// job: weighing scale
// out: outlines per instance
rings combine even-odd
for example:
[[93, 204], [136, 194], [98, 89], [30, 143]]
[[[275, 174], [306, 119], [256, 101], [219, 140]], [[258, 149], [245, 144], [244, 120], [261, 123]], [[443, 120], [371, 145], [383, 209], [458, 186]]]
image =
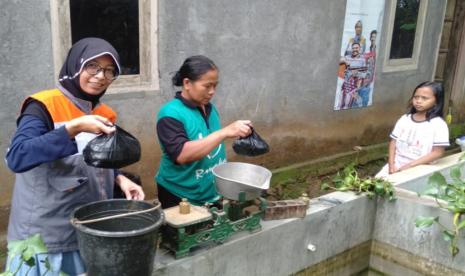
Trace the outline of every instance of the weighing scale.
[[263, 216], [266, 208], [266, 200], [260, 197], [254, 200], [245, 200], [246, 196], [244, 191], [238, 195], [239, 200], [223, 199], [218, 205], [212, 206], [190, 206], [190, 212], [187, 214], [181, 214], [179, 205], [164, 210], [165, 214], [165, 224], [161, 229], [162, 241], [161, 246], [166, 248], [173, 252], [176, 258], [181, 258], [189, 255], [191, 248], [207, 244], [214, 242], [221, 243], [237, 232], [248, 231], [252, 233], [261, 230], [260, 220]]
[[237, 162], [227, 162], [214, 167], [212, 171], [215, 178], [215, 183], [218, 193], [224, 198], [214, 205], [200, 206], [191, 206], [188, 215], [178, 206], [165, 209], [165, 225], [161, 228], [162, 238], [162, 246], [174, 252], [176, 258], [180, 258], [188, 255], [191, 248], [213, 242], [221, 243], [237, 232], [245, 231], [254, 232], [261, 230], [260, 220], [264, 215], [267, 205], [265, 199], [261, 198], [261, 192], [269, 188], [271, 172], [263, 167], [252, 164]]

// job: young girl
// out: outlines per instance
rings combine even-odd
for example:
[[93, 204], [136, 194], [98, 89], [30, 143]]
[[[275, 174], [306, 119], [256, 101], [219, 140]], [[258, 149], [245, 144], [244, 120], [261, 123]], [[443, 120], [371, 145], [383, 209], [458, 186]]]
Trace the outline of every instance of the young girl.
[[416, 87], [409, 102], [409, 111], [398, 120], [390, 136], [391, 140], [389, 144], [389, 161], [375, 177], [385, 177], [390, 174], [410, 168], [418, 165], [431, 163], [441, 157], [445, 151], [445, 147], [449, 146], [449, 134], [446, 122], [442, 119], [444, 99], [444, 94], [442, 84], [428, 81], [420, 84]]

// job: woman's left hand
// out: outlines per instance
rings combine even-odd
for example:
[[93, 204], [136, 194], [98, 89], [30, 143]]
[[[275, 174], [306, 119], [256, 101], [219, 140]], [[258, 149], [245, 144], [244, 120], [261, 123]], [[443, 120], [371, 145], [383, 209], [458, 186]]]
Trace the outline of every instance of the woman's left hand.
[[142, 189], [142, 187], [133, 182], [122, 174], [121, 174], [116, 177], [116, 182], [124, 193], [126, 197], [126, 199], [131, 200], [131, 199], [136, 200], [142, 200], [146, 197]]

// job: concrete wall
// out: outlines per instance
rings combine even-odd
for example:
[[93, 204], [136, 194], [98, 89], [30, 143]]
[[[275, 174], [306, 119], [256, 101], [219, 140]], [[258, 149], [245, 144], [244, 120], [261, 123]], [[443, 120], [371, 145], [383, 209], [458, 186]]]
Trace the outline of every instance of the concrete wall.
[[[388, 244], [391, 249], [377, 250], [377, 254], [373, 254], [370, 262], [370, 266], [379, 271], [393, 275], [407, 275], [393, 273], [393, 263], [413, 271], [419, 272], [420, 275], [426, 272], [431, 275], [461, 275], [459, 274], [451, 274], [450, 271], [460, 271], [462, 275], [465, 273], [464, 267], [465, 257], [465, 242], [462, 235], [459, 242], [460, 253], [453, 258], [448, 249], [449, 243], [443, 240], [442, 230], [436, 225], [429, 228], [416, 228], [415, 221], [418, 216], [439, 216], [441, 222], [450, 227], [452, 220], [451, 214], [434, 206], [430, 206], [419, 200], [411, 200], [400, 197], [395, 204], [383, 203], [378, 205], [378, 208], [373, 239], [375, 243]], [[442, 271], [449, 271], [449, 273], [439, 273]], [[410, 258], [403, 258], [406, 254]], [[401, 252], [405, 254], [397, 253]]]
[[[419, 216], [439, 216], [439, 221], [448, 227], [452, 226], [452, 217], [451, 213], [438, 208], [436, 203], [431, 197], [418, 197], [417, 193], [426, 191], [428, 178], [435, 172], [440, 172], [449, 179], [449, 173], [451, 168], [458, 165], [462, 165], [462, 180], [465, 161], [457, 161], [464, 153], [458, 153], [439, 160], [436, 165], [423, 165], [391, 176], [391, 180], [396, 183], [398, 198], [395, 204], [380, 202], [377, 207], [376, 220], [373, 236], [373, 240], [386, 244], [401, 250], [406, 251], [420, 259], [430, 260], [434, 263], [418, 262], [414, 265], [401, 258], [399, 253], [395, 262], [416, 268], [430, 269], [438, 274], [441, 269], [437, 264], [465, 273], [464, 267], [465, 259], [465, 241], [462, 234], [458, 246], [461, 252], [453, 259], [448, 249], [449, 243], [444, 241], [442, 237], [442, 229], [435, 225], [429, 228], [415, 228], [415, 219]], [[388, 272], [390, 271], [390, 266], [378, 261], [378, 270]], [[447, 273], [441, 275], [451, 275]]]
[[[0, 89], [1, 93], [0, 110], [0, 153], [2, 160], [16, 126], [15, 121], [21, 103], [25, 96], [39, 90], [49, 87], [54, 84], [50, 26], [50, 14], [48, 1], [39, 1], [28, 0], [24, 1], [0, 1]], [[10, 200], [14, 179], [14, 175], [6, 166], [4, 162], [0, 162], [0, 248], [4, 248], [4, 234], [7, 226]]]
[[263, 158], [250, 160], [254, 162], [262, 162], [269, 167], [276, 167], [350, 149], [355, 145], [383, 142], [387, 140], [387, 134], [399, 116], [405, 111], [406, 103], [416, 85], [421, 81], [431, 79], [439, 40], [446, 1], [430, 1], [419, 63], [417, 70], [383, 73], [382, 69], [388, 19], [387, 7], [378, 51], [377, 74], [373, 104], [370, 108], [340, 111], [333, 111], [341, 39], [344, 20], [345, 6], [341, 1], [223, 1], [207, 0], [200, 3], [184, 0], [159, 2], [160, 27], [160, 68], [162, 93], [172, 94], [169, 81], [171, 72], [175, 71], [185, 56], [200, 53], [210, 56], [220, 67], [220, 86], [214, 100], [220, 108], [225, 123], [240, 118], [252, 119], [259, 133], [271, 143], [272, 152]]
[[[418, 70], [385, 73], [381, 71], [383, 58], [378, 58], [377, 75], [373, 105], [367, 108], [334, 112], [333, 108], [339, 57], [340, 41], [344, 21], [345, 3], [339, 0], [284, 0], [235, 1], [223, 0], [190, 1], [186, 0], [158, 0], [158, 34], [160, 91], [146, 91], [106, 96], [102, 99], [115, 108], [120, 115], [120, 124], [140, 139], [143, 149], [142, 161], [128, 169], [141, 175], [148, 197], [154, 196], [153, 176], [157, 170], [160, 153], [154, 129], [154, 118], [162, 103], [171, 98], [175, 92], [170, 84], [171, 72], [175, 71], [188, 55], [204, 54], [212, 58], [220, 68], [220, 84], [214, 101], [221, 111], [224, 124], [240, 119], [251, 119], [262, 137], [268, 141], [272, 149], [269, 154], [253, 159], [240, 158], [233, 154], [228, 145], [230, 159], [262, 164], [271, 169], [329, 154], [346, 151], [359, 144], [373, 144], [386, 141], [388, 132], [402, 112], [414, 86], [421, 81], [432, 78], [446, 0], [431, 1], [429, 5]], [[0, 88], [2, 95], [0, 114], [1, 123], [0, 152], [5, 152], [15, 129], [15, 121], [21, 101], [31, 93], [54, 86], [56, 79], [53, 66], [51, 28], [50, 13], [49, 1], [25, 1], [0, 1]], [[0, 201], [4, 208], [9, 205], [14, 176], [2, 162], [0, 168]], [[386, 13], [379, 51], [380, 57], [384, 55], [385, 28], [388, 17]]]
[[[381, 199], [371, 200], [364, 196], [351, 193], [334, 192], [311, 200], [307, 215], [302, 219], [290, 219], [261, 222], [263, 229], [253, 234], [241, 233], [233, 236], [222, 245], [208, 246], [191, 251], [192, 256], [176, 260], [163, 248], [159, 249], [156, 254], [154, 275], [290, 275], [294, 273], [299, 276], [310, 275], [353, 275], [370, 267], [387, 275], [463, 275], [465, 271], [465, 239], [461, 238], [458, 245], [461, 251], [454, 259], [448, 251], [448, 243], [443, 240], [441, 231], [436, 226], [429, 228], [415, 228], [415, 219], [419, 216], [440, 216], [440, 221], [448, 225], [452, 219], [451, 214], [437, 208], [433, 200], [426, 198], [419, 198], [416, 193], [400, 188], [414, 182], [422, 182], [424, 191], [427, 179], [433, 172], [439, 171], [446, 175], [451, 167], [456, 165], [462, 152], [442, 159], [435, 165], [423, 166], [421, 170], [412, 169], [391, 175], [390, 179], [396, 186], [397, 201], [391, 202]], [[314, 246], [314, 251], [308, 249], [309, 244]]]
[[[155, 261], [155, 270], [153, 275], [190, 275], [194, 276], [215, 275], [289, 275], [321, 262], [363, 244], [371, 239], [376, 209], [375, 201], [348, 193], [337, 192], [321, 197], [321, 200], [314, 200], [307, 212], [307, 216], [302, 219], [290, 219], [271, 221], [262, 221], [262, 231], [252, 234], [246, 233], [239, 233], [234, 236], [223, 245], [198, 249], [192, 257], [174, 260], [172, 254], [168, 254], [164, 249], [159, 249]], [[346, 273], [337, 275], [350, 275], [368, 267], [369, 258], [367, 254], [363, 260], [351, 258], [358, 266], [352, 267], [346, 263], [340, 269]], [[310, 244], [316, 247], [314, 251], [307, 250]], [[323, 268], [327, 271], [332, 268]]]

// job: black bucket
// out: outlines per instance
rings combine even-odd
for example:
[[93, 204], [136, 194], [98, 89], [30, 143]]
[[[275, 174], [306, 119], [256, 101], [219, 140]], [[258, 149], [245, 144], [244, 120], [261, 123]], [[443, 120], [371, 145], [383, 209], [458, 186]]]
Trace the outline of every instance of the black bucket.
[[72, 215], [72, 224], [77, 230], [77, 236], [80, 252], [87, 269], [87, 275], [91, 276], [118, 275], [151, 275], [154, 264], [154, 259], [156, 251], [158, 238], [158, 231], [164, 220], [164, 214], [161, 208], [148, 212], [91, 223], [81, 224], [76, 222], [106, 217], [154, 208], [152, 204], [142, 201], [119, 199], [112, 199], [86, 204], [75, 209]]

